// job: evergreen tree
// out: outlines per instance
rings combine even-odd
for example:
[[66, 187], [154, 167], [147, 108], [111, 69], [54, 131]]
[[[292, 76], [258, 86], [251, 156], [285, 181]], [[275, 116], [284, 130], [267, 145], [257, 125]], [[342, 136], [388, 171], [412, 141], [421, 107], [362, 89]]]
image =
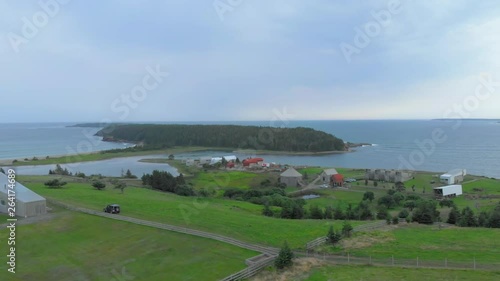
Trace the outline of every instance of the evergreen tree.
[[345, 219], [345, 215], [343, 211], [340, 206], [341, 205], [337, 205], [334, 210], [334, 215], [333, 215], [335, 220], [341, 220]]
[[323, 219], [324, 215], [323, 211], [316, 205], [311, 205], [310, 208], [310, 218], [313, 219]]
[[330, 226], [329, 230], [327, 234], [327, 242], [333, 245], [337, 244], [342, 238], [342, 237], [341, 233], [335, 231], [333, 227], [334, 226]]
[[342, 232], [343, 237], [350, 237], [352, 233], [353, 229], [353, 228], [349, 222], [348, 221], [344, 221], [343, 225]]
[[491, 213], [487, 223], [488, 227], [495, 228], [500, 228], [500, 203], [498, 204], [497, 204], [493, 211]]
[[325, 219], [333, 219], [334, 217], [333, 208], [331, 206], [327, 206], [325, 209], [324, 216]]
[[466, 227], [474, 227], [478, 226], [478, 223], [473, 211], [470, 207], [466, 206], [462, 211], [461, 216], [459, 222], [459, 226]]
[[283, 269], [283, 268], [291, 266], [293, 263], [293, 258], [294, 256], [286, 241], [285, 242], [278, 255], [278, 256], [275, 261], [275, 266], [279, 269]]

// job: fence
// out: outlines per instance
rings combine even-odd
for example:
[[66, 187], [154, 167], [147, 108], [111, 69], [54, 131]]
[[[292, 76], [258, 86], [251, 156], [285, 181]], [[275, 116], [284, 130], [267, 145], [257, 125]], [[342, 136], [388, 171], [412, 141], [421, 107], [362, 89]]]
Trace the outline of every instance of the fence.
[[248, 267], [245, 269], [229, 276], [221, 280], [223, 281], [227, 281], [242, 280], [251, 277], [256, 274], [263, 268], [272, 265], [277, 256], [275, 255], [276, 256], [271, 256], [261, 261], [260, 261], [253, 265]]
[[[353, 228], [353, 232], [366, 231], [374, 230], [383, 227], [387, 225], [388, 224], [384, 221], [379, 221], [371, 223], [362, 225]], [[307, 250], [311, 250], [318, 246], [323, 244], [327, 242], [327, 237], [325, 236], [323, 237], [319, 237], [311, 241], [306, 244], [306, 248]]]
[[89, 209], [71, 206], [54, 200], [47, 199], [51, 204], [75, 211], [89, 214], [113, 219], [147, 226], [176, 232], [196, 236], [207, 238], [230, 244], [243, 248], [271, 255], [275, 255], [280, 251], [277, 248], [267, 247], [244, 242], [228, 237], [220, 235], [202, 231], [166, 224], [159, 223], [140, 219], [113, 214], [110, 214]]
[[500, 269], [500, 263], [482, 263], [476, 262], [475, 258], [471, 257], [470, 261], [455, 261], [447, 259], [441, 260], [428, 260], [416, 258], [414, 259], [410, 259], [396, 258], [393, 256], [389, 258], [361, 257], [348, 254], [344, 256], [340, 255], [331, 255], [306, 252], [295, 252], [295, 256], [311, 257], [339, 264], [366, 265], [387, 266], [402, 267], [425, 268], [450, 269], [462, 269], [485, 270], [489, 270], [496, 271]]

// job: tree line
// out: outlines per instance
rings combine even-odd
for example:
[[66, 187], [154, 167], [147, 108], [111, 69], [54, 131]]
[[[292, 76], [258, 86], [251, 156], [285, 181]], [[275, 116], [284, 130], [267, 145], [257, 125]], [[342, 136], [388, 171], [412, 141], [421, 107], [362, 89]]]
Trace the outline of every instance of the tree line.
[[302, 127], [294, 128], [281, 128], [250, 126], [222, 125], [168, 125], [146, 124], [129, 124], [127, 125], [116, 125], [105, 128], [99, 131], [97, 135], [102, 137], [108, 141], [120, 141], [138, 143], [143, 143], [146, 147], [164, 148], [178, 146], [226, 147], [231, 148], [302, 152], [339, 151], [345, 151], [345, 145], [343, 140], [327, 133], [309, 128]]

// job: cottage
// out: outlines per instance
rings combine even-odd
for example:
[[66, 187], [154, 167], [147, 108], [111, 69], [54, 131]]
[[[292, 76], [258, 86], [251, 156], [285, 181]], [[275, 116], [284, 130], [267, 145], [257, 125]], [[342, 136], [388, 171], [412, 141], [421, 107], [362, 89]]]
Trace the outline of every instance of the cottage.
[[464, 169], [456, 169], [452, 170], [447, 173], [440, 176], [440, 182], [446, 184], [450, 185], [457, 184], [463, 182], [464, 178], [464, 177], [466, 174], [466, 170]]
[[[16, 199], [15, 213], [17, 217], [31, 217], [47, 213], [46, 212], [46, 199], [37, 194], [24, 186], [17, 181], [14, 188]], [[0, 213], [8, 213], [8, 177], [4, 174], [0, 172]]]
[[293, 168], [292, 167], [288, 169], [280, 175], [280, 183], [284, 183], [287, 187], [296, 187], [300, 185], [300, 180], [302, 179], [302, 175]]
[[321, 179], [323, 182], [324, 183], [331, 183], [332, 176], [338, 174], [337, 170], [332, 168], [333, 169], [327, 169], [323, 170], [323, 171], [320, 175]]
[[438, 187], [434, 188], [434, 193], [436, 197], [440, 198], [444, 198], [455, 197], [459, 195], [462, 195], [462, 185], [447, 185], [449, 186]]

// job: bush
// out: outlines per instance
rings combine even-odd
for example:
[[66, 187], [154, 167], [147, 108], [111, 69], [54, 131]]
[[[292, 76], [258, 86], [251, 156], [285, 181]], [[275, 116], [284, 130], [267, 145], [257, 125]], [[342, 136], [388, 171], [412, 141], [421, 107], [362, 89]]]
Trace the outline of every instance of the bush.
[[191, 186], [185, 185], [181, 185], [177, 187], [174, 193], [181, 196], [195, 196], [196, 194], [194, 190]]
[[404, 209], [400, 211], [398, 215], [399, 218], [406, 218], [410, 215], [409, 214], [408, 210]]
[[291, 266], [293, 263], [293, 253], [289, 247], [286, 241], [285, 242], [279, 253], [279, 254], [275, 261], [275, 266], [279, 269], [283, 269], [283, 268]]
[[107, 185], [103, 182], [99, 181], [94, 181], [92, 184], [92, 186], [98, 190], [101, 190], [105, 188], [106, 186]]
[[349, 222], [348, 221], [344, 221], [343, 225], [342, 232], [343, 237], [350, 237], [352, 233], [353, 228]]
[[395, 225], [399, 223], [399, 218], [396, 216], [395, 215], [392, 219], [392, 223]]
[[52, 179], [54, 180], [50, 180], [44, 183], [44, 185], [50, 188], [60, 188], [68, 183], [61, 181], [58, 179]]

